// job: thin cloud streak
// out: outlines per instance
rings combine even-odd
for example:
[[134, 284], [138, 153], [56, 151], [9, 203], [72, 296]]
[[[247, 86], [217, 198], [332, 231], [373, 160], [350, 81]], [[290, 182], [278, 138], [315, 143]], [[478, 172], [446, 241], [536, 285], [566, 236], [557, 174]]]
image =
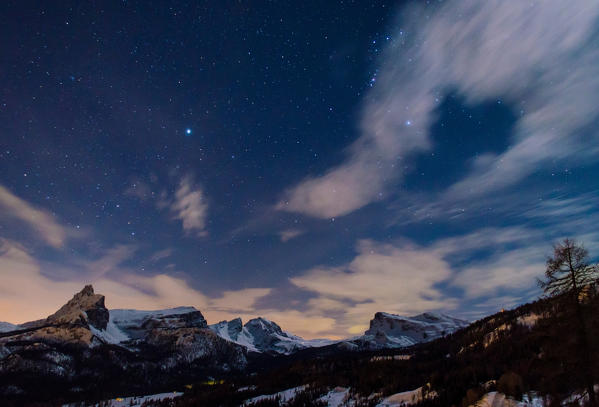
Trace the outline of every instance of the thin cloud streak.
[[38, 234], [36, 235], [47, 244], [55, 248], [62, 248], [68, 235], [65, 228], [60, 225], [50, 213], [45, 210], [38, 208], [15, 195], [4, 186], [0, 185], [0, 218], [5, 217], [10, 217], [25, 223], [30, 228]]

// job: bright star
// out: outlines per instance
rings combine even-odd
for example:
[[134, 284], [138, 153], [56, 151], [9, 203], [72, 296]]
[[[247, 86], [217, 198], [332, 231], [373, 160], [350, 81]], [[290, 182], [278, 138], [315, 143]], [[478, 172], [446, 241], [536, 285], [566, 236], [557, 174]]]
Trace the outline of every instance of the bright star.
[[190, 135], [192, 134], [192, 130], [189, 128], [188, 127], [185, 131], [186, 135]]
[[405, 122], [406, 126], [411, 126], [412, 124], [411, 120], [408, 120]]

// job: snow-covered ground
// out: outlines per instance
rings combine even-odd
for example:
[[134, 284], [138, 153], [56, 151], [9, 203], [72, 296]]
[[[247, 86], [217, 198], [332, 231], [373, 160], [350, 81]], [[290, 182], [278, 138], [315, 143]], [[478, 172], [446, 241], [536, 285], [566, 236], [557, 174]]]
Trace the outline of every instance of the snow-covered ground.
[[295, 397], [297, 393], [304, 391], [308, 387], [304, 385], [277, 392], [273, 394], [267, 395], [263, 395], [252, 398], [244, 402], [243, 406], [250, 406], [254, 403], [267, 399], [274, 399], [279, 398], [281, 403], [287, 402], [291, 400]]
[[336, 387], [318, 400], [326, 402], [328, 407], [343, 407], [348, 405], [350, 388]]
[[422, 386], [418, 388], [410, 391], [401, 392], [394, 394], [386, 398], [379, 403], [376, 407], [401, 407], [414, 405], [420, 402], [425, 398], [433, 398], [438, 396], [434, 391], [424, 394]]
[[[86, 404], [86, 407], [101, 407], [99, 406], [114, 407], [141, 406], [144, 402], [159, 401], [174, 398], [184, 394], [180, 392], [173, 392], [171, 393], [163, 393], [151, 395], [130, 397], [118, 398], [103, 401], [99, 403], [93, 404]], [[64, 404], [63, 407], [77, 407], [81, 405], [80, 403]]]

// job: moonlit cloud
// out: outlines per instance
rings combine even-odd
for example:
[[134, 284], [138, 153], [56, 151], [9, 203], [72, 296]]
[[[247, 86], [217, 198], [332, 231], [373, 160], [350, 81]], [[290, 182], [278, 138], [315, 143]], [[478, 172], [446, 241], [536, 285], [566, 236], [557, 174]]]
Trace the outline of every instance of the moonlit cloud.
[[202, 188], [194, 184], [192, 177], [189, 175], [182, 179], [175, 193], [174, 200], [170, 206], [171, 211], [175, 214], [175, 218], [181, 220], [183, 228], [187, 233], [192, 233], [198, 236], [206, 236], [208, 232], [206, 230], [206, 221], [208, 205]]
[[389, 244], [381, 244], [371, 241], [362, 241], [358, 244], [356, 257], [349, 263], [338, 267], [318, 267], [292, 278], [291, 282], [298, 287], [318, 294], [318, 298], [309, 303], [314, 313], [317, 309], [324, 314], [334, 311], [341, 311], [338, 321], [338, 328], [343, 328], [346, 332], [354, 326], [367, 324], [376, 311], [386, 311], [407, 315], [440, 308], [451, 309], [456, 305], [452, 299], [446, 297], [436, 286], [451, 277], [451, 267], [442, 257], [440, 253], [411, 245], [394, 246]]
[[[0, 238], [0, 319], [17, 323], [43, 318], [53, 313], [85, 285], [90, 283], [94, 285], [95, 291], [106, 296], [106, 306], [111, 308], [157, 309], [181, 306], [194, 306], [201, 310], [211, 322], [238, 317], [239, 313], [257, 316], [254, 305], [257, 300], [270, 292], [269, 288], [252, 288], [227, 291], [220, 295], [210, 296], [191, 286], [186, 279], [161, 273], [141, 274], [135, 270], [124, 266], [125, 262], [133, 258], [134, 248], [119, 246], [106, 250], [98, 259], [91, 261], [75, 261], [73, 265], [66, 265], [42, 262], [37, 259], [25, 248], [16, 242]], [[41, 271], [44, 267], [63, 277], [58, 279]]]
[[45, 210], [36, 207], [15, 195], [2, 185], [0, 185], [0, 221], [4, 218], [13, 218], [25, 223], [31, 229], [37, 233], [36, 236], [52, 247], [58, 248], [62, 247], [67, 237], [67, 232], [56, 220], [50, 213]]
[[[42, 266], [50, 267], [53, 271], [70, 266], [42, 263], [18, 243], [0, 238], [0, 320], [18, 323], [44, 318], [53, 313], [86, 284], [93, 284], [96, 292], [106, 296], [106, 306], [112, 309], [119, 308], [149, 310], [185, 306], [193, 306], [200, 310], [210, 323], [241, 317], [245, 321], [260, 316], [274, 320], [284, 328], [292, 332], [309, 338], [321, 336], [334, 330], [335, 319], [316, 311], [303, 312], [295, 310], [258, 307], [256, 301], [272, 293], [272, 288], [249, 288], [226, 291], [219, 295], [210, 296], [191, 286], [186, 279], [162, 273], [150, 274], [141, 274], [121, 264], [129, 259], [114, 255], [122, 249], [117, 248], [109, 249], [95, 261], [76, 263], [76, 270], [59, 270], [65, 278], [59, 280], [51, 277], [42, 272]], [[112, 269], [100, 275], [94, 272], [93, 267], [99, 264], [106, 264], [113, 261]], [[114, 261], [117, 257], [121, 258], [120, 262]]]
[[402, 10], [402, 20], [382, 58], [376, 84], [366, 98], [360, 125], [361, 135], [348, 149], [346, 161], [321, 176], [309, 177], [287, 191], [276, 208], [322, 218], [345, 215], [379, 199], [381, 192], [403, 175], [396, 164], [434, 148], [429, 130], [436, 119], [435, 110], [447, 92], [456, 91], [472, 104], [493, 100], [507, 104], [520, 112], [508, 150], [497, 154], [483, 154], [473, 161], [466, 176], [448, 188], [442, 199], [454, 201], [485, 194], [513, 185], [538, 168], [559, 161], [579, 163], [595, 159], [599, 151], [597, 133], [587, 127], [598, 117], [596, 98], [599, 88], [599, 47], [591, 37], [596, 32], [599, 2], [582, 0], [574, 7], [564, 1], [524, 2], [453, 0], [434, 7], [417, 4]]

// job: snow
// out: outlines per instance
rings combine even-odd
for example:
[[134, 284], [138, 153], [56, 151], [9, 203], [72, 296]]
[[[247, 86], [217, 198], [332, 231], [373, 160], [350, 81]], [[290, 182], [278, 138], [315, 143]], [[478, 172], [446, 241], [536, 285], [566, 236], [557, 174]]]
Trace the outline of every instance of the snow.
[[109, 310], [110, 317], [116, 325], [121, 326], [127, 325], [128, 326], [139, 326], [146, 318], [158, 318], [166, 316], [184, 314], [197, 311], [196, 307], [176, 307], [176, 308], [157, 310], [145, 310], [123, 309], [115, 309]]
[[542, 407], [544, 404], [542, 398], [534, 396], [529, 398], [526, 394], [523, 398], [523, 401], [518, 401], [507, 397], [503, 394], [498, 392], [491, 392], [486, 394], [483, 398], [476, 403], [473, 407]]
[[336, 387], [318, 400], [326, 402], [328, 407], [341, 407], [347, 405], [348, 403], [350, 388]]
[[[184, 394], [181, 392], [174, 392], [170, 393], [163, 393], [151, 395], [120, 398], [113, 399], [94, 404], [84, 404], [88, 407], [98, 407], [102, 406], [111, 407], [115, 407], [140, 406], [146, 402], [158, 401], [175, 398]], [[70, 404], [64, 404], [63, 407], [75, 407], [80, 405], [80, 403], [74, 403]]]
[[377, 405], [377, 407], [400, 407], [409, 406], [417, 404], [425, 398], [434, 398], [438, 395], [433, 391], [427, 394], [423, 394], [423, 387], [418, 388], [413, 390], [397, 393], [390, 396], [386, 398]]
[[19, 328], [18, 326], [7, 322], [0, 322], [0, 332], [9, 332], [15, 330]]
[[118, 344], [126, 341], [130, 339], [128, 335], [127, 335], [116, 326], [113, 319], [112, 314], [109, 315], [109, 321], [105, 330], [99, 330], [91, 325], [89, 327], [93, 334], [104, 342], [111, 344]]
[[262, 400], [280, 398], [280, 402], [285, 403], [291, 400], [295, 397], [297, 393], [304, 391], [308, 387], [305, 385], [292, 388], [268, 395], [263, 395], [252, 398], [244, 402], [243, 406], [249, 406], [252, 404]]
[[320, 347], [329, 345], [336, 342], [328, 339], [321, 339], [307, 340], [289, 333], [281, 330], [277, 324], [269, 320], [262, 318], [258, 318], [248, 321], [232, 338], [230, 327], [231, 322], [241, 322], [235, 321], [223, 321], [209, 326], [210, 329], [223, 339], [245, 347], [250, 351], [257, 352], [266, 352], [270, 351], [282, 354], [290, 354], [298, 350], [311, 347]]
[[247, 348], [248, 350], [256, 352], [260, 352], [256, 347], [254, 343], [254, 339], [252, 335], [248, 332], [248, 330], [244, 327], [238, 337], [237, 340], [234, 341], [229, 338], [228, 340], [234, 342]]
[[189, 313], [197, 311], [195, 307], [177, 307], [172, 309], [154, 310], [115, 309], [109, 311], [109, 320], [105, 330], [99, 330], [90, 325], [90, 329], [94, 335], [105, 343], [118, 344], [125, 342], [132, 338], [122, 330], [131, 327], [140, 327], [146, 319], [159, 318]]

